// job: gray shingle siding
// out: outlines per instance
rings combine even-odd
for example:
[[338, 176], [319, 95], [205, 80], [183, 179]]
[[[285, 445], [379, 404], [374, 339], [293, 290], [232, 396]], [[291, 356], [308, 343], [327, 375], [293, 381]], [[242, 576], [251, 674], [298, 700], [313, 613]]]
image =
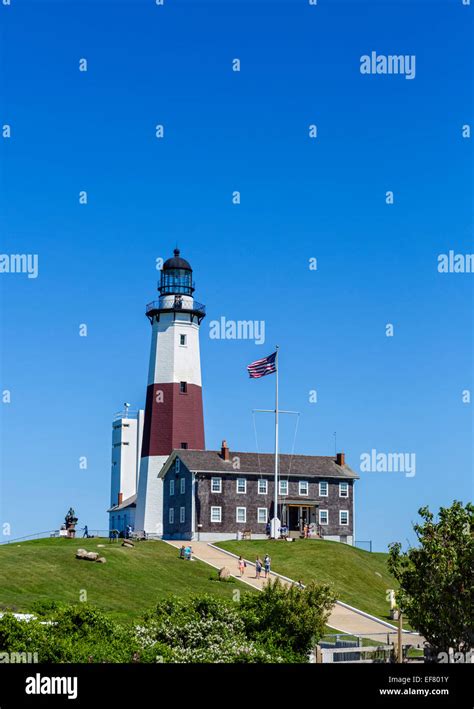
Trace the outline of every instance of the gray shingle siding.
[[[192, 489], [193, 475], [181, 460], [179, 467], [179, 472], [176, 472], [176, 460], [164, 478], [163, 499], [163, 537], [170, 539], [191, 539], [192, 533]], [[180, 523], [180, 508], [185, 507], [185, 523]], [[174, 508], [174, 523], [169, 523], [169, 512], [170, 508]], [[170, 495], [170, 481], [174, 480], [174, 495]], [[181, 479], [185, 479], [185, 491], [183, 495], [181, 492]]]

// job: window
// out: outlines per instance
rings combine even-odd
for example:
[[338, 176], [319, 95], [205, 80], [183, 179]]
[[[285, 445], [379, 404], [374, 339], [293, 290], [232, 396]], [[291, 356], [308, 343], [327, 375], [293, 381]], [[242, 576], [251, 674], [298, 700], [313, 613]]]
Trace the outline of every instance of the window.
[[266, 524], [267, 522], [268, 517], [267, 508], [258, 508], [258, 514], [257, 519], [259, 524]]
[[349, 515], [348, 511], [343, 510], [339, 510], [339, 519], [340, 525], [348, 525], [349, 521]]
[[180, 393], [185, 394], [183, 393], [187, 393], [187, 382], [183, 381], [181, 381], [180, 384]]
[[307, 481], [299, 481], [299, 495], [303, 495], [308, 496], [309, 486]]
[[268, 481], [263, 479], [259, 479], [258, 482], [258, 494], [267, 494], [268, 492]]
[[170, 496], [173, 496], [175, 493], [175, 481], [172, 479], [171, 478], [169, 485], [169, 492]]
[[349, 487], [347, 482], [343, 482], [339, 483], [339, 496], [342, 497], [347, 498], [349, 495]]
[[236, 482], [236, 489], [237, 493], [241, 494], [245, 494], [246, 492], [246, 479], [244, 478], [238, 478]]
[[211, 492], [216, 493], [221, 493], [222, 491], [222, 479], [219, 477], [212, 477], [211, 480]]
[[215, 522], [220, 523], [222, 520], [222, 507], [212, 506], [211, 509], [211, 522]]
[[169, 511], [169, 524], [174, 524], [174, 508], [170, 508]]
[[246, 523], [246, 507], [237, 507], [236, 510], [236, 522], [241, 523]]
[[185, 479], [183, 476], [180, 481], [180, 493], [183, 494], [185, 493]]
[[185, 508], [186, 507], [182, 506], [180, 508], [180, 522], [181, 524], [185, 522]]
[[328, 496], [328, 483], [326, 482], [320, 482], [319, 485], [319, 495], [322, 496]]
[[279, 494], [282, 495], [288, 495], [288, 481], [286, 480], [280, 480], [279, 483]]
[[181, 462], [179, 458], [176, 458], [175, 463], [175, 469], [176, 473], [179, 473], [180, 471], [180, 462]]
[[182, 450], [183, 449], [187, 449], [188, 447], [188, 443], [186, 442], [181, 442], [180, 446]]
[[180, 345], [182, 346], [186, 346], [186, 344], [187, 336], [184, 334], [180, 334]]
[[319, 524], [322, 525], [328, 525], [328, 510], [319, 510]]

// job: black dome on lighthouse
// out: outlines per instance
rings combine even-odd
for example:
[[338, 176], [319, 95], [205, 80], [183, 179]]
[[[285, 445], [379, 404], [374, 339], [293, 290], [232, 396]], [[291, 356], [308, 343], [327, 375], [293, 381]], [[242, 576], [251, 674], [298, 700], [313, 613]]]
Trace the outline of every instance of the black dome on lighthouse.
[[163, 265], [163, 270], [176, 269], [182, 269], [192, 271], [192, 269], [188, 261], [180, 257], [180, 251], [177, 247], [174, 250], [174, 256], [165, 261]]

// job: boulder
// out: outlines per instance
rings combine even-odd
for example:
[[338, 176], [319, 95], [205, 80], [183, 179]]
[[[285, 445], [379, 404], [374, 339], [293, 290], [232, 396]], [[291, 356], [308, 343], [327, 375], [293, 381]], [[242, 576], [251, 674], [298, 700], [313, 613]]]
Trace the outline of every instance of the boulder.
[[78, 549], [76, 553], [76, 558], [79, 559], [85, 559], [88, 552], [84, 549]]
[[106, 561], [107, 561], [105, 557], [100, 557], [96, 559], [96, 562], [99, 563], [106, 563]]
[[219, 570], [218, 574], [219, 576], [219, 580], [225, 581], [229, 579], [231, 575], [230, 571], [227, 567], [223, 567]]
[[126, 539], [122, 542], [122, 546], [129, 547], [133, 547], [135, 546], [133, 542], [127, 539]]
[[84, 557], [86, 560], [95, 561], [98, 559], [99, 555], [98, 553], [94, 552], [87, 552], [86, 556]]

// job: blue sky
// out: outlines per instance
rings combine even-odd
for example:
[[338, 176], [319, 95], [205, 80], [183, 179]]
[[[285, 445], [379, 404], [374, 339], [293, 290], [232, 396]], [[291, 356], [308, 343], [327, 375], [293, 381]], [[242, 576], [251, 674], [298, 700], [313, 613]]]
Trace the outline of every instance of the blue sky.
[[[144, 404], [150, 337], [144, 306], [156, 295], [156, 258], [169, 256], [177, 243], [192, 264], [197, 285], [196, 298], [208, 306], [201, 333], [206, 445], [215, 449], [225, 437], [232, 449], [255, 450], [251, 409], [273, 406], [274, 379], [248, 380], [245, 365], [280, 345], [280, 406], [302, 412], [295, 449], [300, 453], [326, 455], [334, 453], [334, 431], [350, 465], [357, 471], [362, 452], [416, 452], [416, 475], [410, 479], [401, 473], [362, 473], [357, 488], [357, 537], [382, 551], [390, 541], [413, 539], [411, 526], [421, 505], [438, 506], [472, 498], [472, 405], [462, 403], [462, 391], [472, 387], [472, 274], [439, 274], [437, 254], [472, 252], [472, 151], [460, 128], [472, 120], [472, 74], [469, 49], [473, 10], [457, 1], [425, 2], [289, 2], [155, 2], [14, 2], [10, 7], [0, 6], [2, 34], [1, 124], [12, 125], [12, 138], [1, 140], [1, 253], [38, 253], [39, 277], [1, 273], [1, 389], [11, 390], [12, 403], [0, 406], [2, 479], [0, 523], [9, 522], [13, 537], [57, 527], [71, 504], [88, 527], [106, 529], [110, 478], [111, 418], [126, 399], [135, 407]], [[209, 322], [221, 318], [266, 321], [266, 343], [210, 340]], [[360, 74], [360, 56], [371, 53], [416, 55], [416, 77]], [[257, 419], [260, 450], [272, 450], [272, 420], [262, 415]], [[282, 450], [291, 451], [295, 421], [287, 417], [282, 424]], [[318, 139], [308, 138], [308, 125], [318, 126]], [[164, 124], [165, 138], [154, 137], [157, 123]], [[241, 191], [241, 205], [232, 205], [232, 191]], [[80, 190], [88, 191], [88, 205], [79, 205]], [[80, 58], [88, 59], [88, 72], [78, 72]], [[385, 204], [386, 190], [394, 191], [394, 205]], [[241, 72], [232, 72], [232, 59], [241, 59]], [[88, 337], [79, 337], [79, 324], [87, 323]], [[394, 337], [385, 337], [386, 323], [394, 324]], [[318, 403], [309, 404], [309, 391], [318, 391]], [[312, 256], [319, 260], [316, 272], [307, 267]], [[87, 456], [87, 470], [79, 469], [79, 457]]]

